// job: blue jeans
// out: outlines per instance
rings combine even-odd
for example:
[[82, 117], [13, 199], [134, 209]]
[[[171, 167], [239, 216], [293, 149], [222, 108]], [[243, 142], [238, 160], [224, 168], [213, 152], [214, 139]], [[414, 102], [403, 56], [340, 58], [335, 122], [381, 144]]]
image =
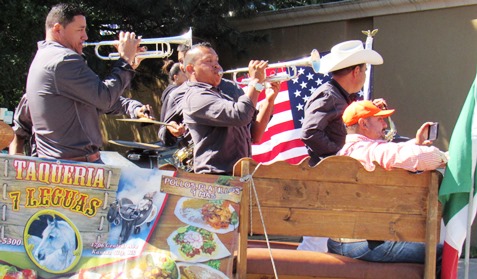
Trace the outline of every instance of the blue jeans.
[[[383, 242], [371, 241], [366, 241], [346, 243], [337, 242], [329, 238], [328, 243], [329, 252], [357, 259], [374, 262], [388, 262], [411, 263], [424, 263], [425, 259], [425, 244], [416, 242], [397, 242], [387, 241]], [[442, 244], [437, 246], [436, 272], [438, 276], [435, 278], [440, 278], [440, 274], [442, 255]]]

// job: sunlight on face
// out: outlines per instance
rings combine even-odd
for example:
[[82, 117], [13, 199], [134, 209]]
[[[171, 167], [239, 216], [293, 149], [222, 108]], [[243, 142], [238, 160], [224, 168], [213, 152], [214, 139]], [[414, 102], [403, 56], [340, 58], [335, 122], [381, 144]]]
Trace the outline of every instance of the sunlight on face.
[[197, 82], [203, 82], [217, 87], [220, 83], [221, 79], [221, 74], [223, 70], [218, 61], [219, 61], [218, 54], [217, 56], [216, 52], [211, 48], [202, 47], [201, 50], [201, 54], [199, 59], [197, 59], [193, 66], [194, 70], [194, 76]]
[[366, 134], [367, 137], [371, 139], [384, 139], [386, 131], [387, 125], [385, 118], [381, 117], [370, 117], [365, 119], [367, 127]]
[[73, 50], [79, 54], [83, 54], [83, 44], [88, 38], [86, 31], [86, 19], [83, 15], [78, 15], [74, 17], [72, 22], [65, 26], [62, 26], [60, 30], [60, 35], [59, 42], [66, 47]]
[[365, 84], [366, 78], [366, 72], [367, 68], [366, 63], [364, 66], [360, 67], [360, 81], [361, 87]]

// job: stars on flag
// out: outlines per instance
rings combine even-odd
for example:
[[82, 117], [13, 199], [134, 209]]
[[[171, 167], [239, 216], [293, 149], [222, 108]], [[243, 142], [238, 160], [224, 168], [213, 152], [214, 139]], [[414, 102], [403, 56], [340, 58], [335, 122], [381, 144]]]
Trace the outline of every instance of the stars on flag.
[[306, 103], [310, 97], [313, 92], [317, 90], [319, 86], [320, 86], [329, 80], [331, 76], [315, 73], [311, 67], [299, 67], [297, 71], [299, 74], [297, 77], [289, 81], [288, 82], [288, 87], [289, 95], [294, 122], [296, 129], [301, 128], [303, 120], [304, 114], [304, 108]]

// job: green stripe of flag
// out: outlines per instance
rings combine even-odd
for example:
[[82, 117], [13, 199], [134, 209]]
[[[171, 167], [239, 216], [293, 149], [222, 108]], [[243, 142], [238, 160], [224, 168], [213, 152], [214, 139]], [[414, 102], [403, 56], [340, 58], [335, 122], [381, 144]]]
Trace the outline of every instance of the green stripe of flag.
[[475, 171], [475, 162], [476, 158], [475, 150], [477, 146], [473, 146], [473, 141], [476, 141], [477, 129], [477, 121], [473, 121], [477, 114], [475, 105], [476, 95], [476, 85], [477, 77], [476, 77], [465, 102], [458, 119], [451, 137], [449, 148], [449, 154], [450, 158], [446, 168], [443, 180], [439, 192], [439, 199], [443, 206], [443, 216], [445, 224], [460, 210], [468, 204], [469, 198], [469, 194], [471, 187], [475, 187], [473, 179]]

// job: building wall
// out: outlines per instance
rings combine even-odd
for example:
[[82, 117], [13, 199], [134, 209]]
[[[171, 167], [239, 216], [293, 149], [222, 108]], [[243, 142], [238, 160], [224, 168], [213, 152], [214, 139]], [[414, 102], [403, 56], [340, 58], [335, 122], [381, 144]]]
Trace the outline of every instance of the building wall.
[[[343, 4], [316, 9], [311, 8], [290, 10], [274, 14], [267, 13], [256, 18], [235, 22], [244, 31], [267, 35], [269, 42], [250, 46], [249, 57], [233, 57], [228, 49], [217, 49], [225, 69], [247, 66], [250, 59], [265, 59], [271, 63], [292, 60], [306, 56], [315, 48], [321, 51], [328, 51], [334, 44], [347, 40], [354, 39], [367, 40], [361, 31], [379, 29], [374, 41], [374, 48], [384, 57], [384, 64], [374, 67], [374, 97], [386, 99], [390, 107], [398, 110], [393, 116], [399, 135], [413, 137], [421, 124], [427, 121], [438, 121], [440, 125], [439, 139], [434, 144], [443, 150], [447, 150], [450, 137], [461, 108], [476, 74], [477, 64], [477, 31], [474, 23], [477, 19], [477, 1], [408, 1], [404, 0], [390, 1], [374, 1], [368, 0], [361, 3]], [[472, 246], [477, 245], [477, 225], [473, 225]], [[317, 15], [314, 21], [312, 12]]]

